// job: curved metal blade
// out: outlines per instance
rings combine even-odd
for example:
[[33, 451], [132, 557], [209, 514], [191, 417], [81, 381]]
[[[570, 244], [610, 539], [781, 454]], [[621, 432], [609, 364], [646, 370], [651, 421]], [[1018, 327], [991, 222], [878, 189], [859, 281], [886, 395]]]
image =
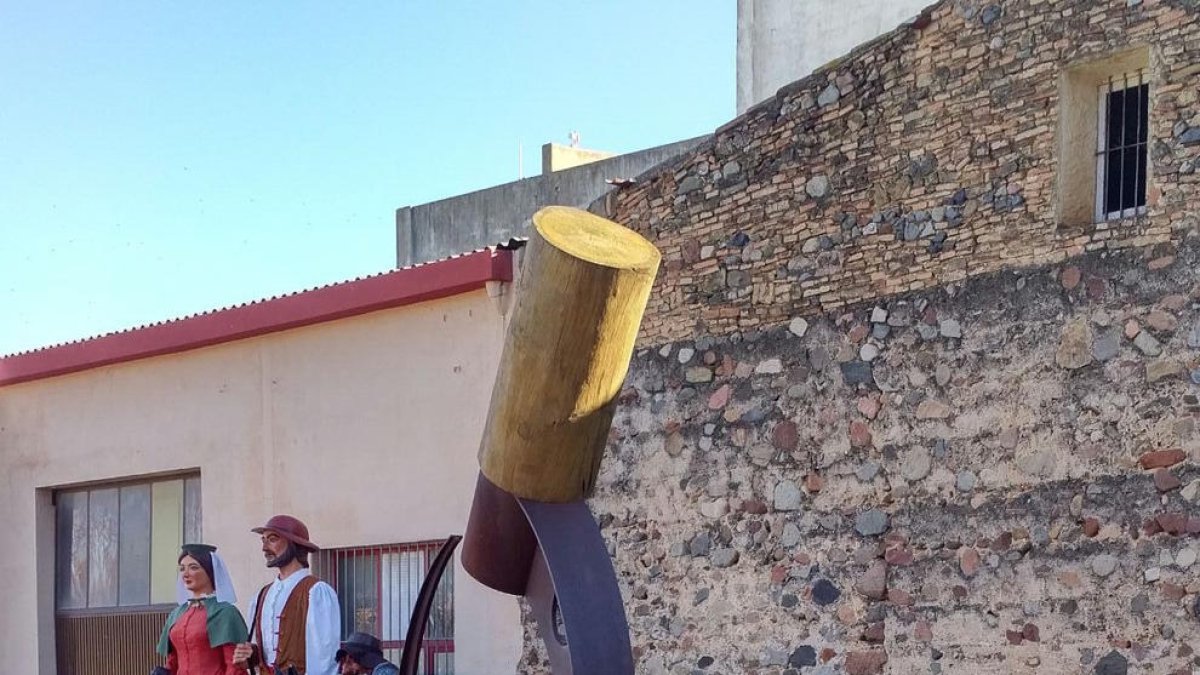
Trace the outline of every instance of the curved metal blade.
[[421, 647], [434, 596], [446, 567], [452, 559], [454, 550], [462, 539], [460, 535], [451, 535], [443, 545], [432, 563], [420, 589], [411, 617], [399, 666], [401, 675], [417, 675], [420, 659]]
[[[539, 549], [530, 576], [528, 596], [534, 604], [540, 631], [553, 657], [556, 648], [569, 653], [570, 669], [555, 664], [555, 675], [633, 675], [634, 667], [628, 626], [619, 589], [608, 551], [596, 522], [585, 502], [549, 503], [518, 499], [538, 539]], [[544, 583], [547, 570], [550, 584]]]

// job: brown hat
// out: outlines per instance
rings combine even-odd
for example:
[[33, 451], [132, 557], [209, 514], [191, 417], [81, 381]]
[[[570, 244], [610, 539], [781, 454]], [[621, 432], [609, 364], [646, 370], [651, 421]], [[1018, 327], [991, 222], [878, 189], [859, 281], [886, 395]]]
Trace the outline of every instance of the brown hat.
[[288, 515], [277, 515], [270, 518], [264, 526], [253, 528], [252, 532], [260, 534], [266, 531], [271, 531], [285, 538], [300, 547], [313, 551], [319, 550], [318, 546], [310, 541], [308, 529], [305, 524], [295, 517]]

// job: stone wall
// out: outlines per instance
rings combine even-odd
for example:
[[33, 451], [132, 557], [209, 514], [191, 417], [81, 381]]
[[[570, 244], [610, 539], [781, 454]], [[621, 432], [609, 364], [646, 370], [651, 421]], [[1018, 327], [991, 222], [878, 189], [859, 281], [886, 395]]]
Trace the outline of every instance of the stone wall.
[[[592, 207], [645, 233], [666, 254], [592, 505], [614, 554], [640, 671], [651, 674], [1010, 673], [1189, 673], [1200, 666], [1200, 540], [1200, 238], [1195, 237], [1200, 199], [1200, 5], [1189, 0], [1099, 2], [1013, 0], [996, 5], [943, 1], [910, 26], [886, 35], [734, 120], [693, 152], [651, 172]], [[1143, 44], [1150, 46], [1152, 176], [1145, 216], [1091, 225], [1060, 223], [1056, 188], [1059, 85], [1065, 67]], [[546, 671], [535, 640], [528, 634], [520, 673]]]
[[[883, 36], [798, 82], [721, 128], [699, 148], [650, 172], [593, 207], [651, 237], [664, 251], [664, 267], [643, 329], [646, 343], [779, 325], [793, 318], [1007, 268], [1056, 262], [1085, 251], [1166, 242], [1197, 226], [1196, 202], [1200, 201], [1200, 102], [1200, 6], [1193, 0], [1106, 1], [1076, 0], [1019, 0], [989, 5], [946, 1], [928, 9], [915, 23]], [[1057, 185], [1060, 80], [1068, 66], [1112, 55], [1141, 44], [1150, 47], [1151, 118], [1149, 207], [1144, 217], [1087, 225], [1059, 223]], [[1068, 152], [1092, 153], [1090, 148], [1071, 147]]]
[[[614, 554], [641, 673], [709, 673], [1192, 673], [1199, 644], [1200, 464], [1200, 243], [1191, 240], [1178, 250], [1089, 254], [1065, 267], [999, 273], [777, 328], [671, 343], [639, 351], [592, 505]], [[538, 653], [531, 647], [519, 672], [537, 672]]]

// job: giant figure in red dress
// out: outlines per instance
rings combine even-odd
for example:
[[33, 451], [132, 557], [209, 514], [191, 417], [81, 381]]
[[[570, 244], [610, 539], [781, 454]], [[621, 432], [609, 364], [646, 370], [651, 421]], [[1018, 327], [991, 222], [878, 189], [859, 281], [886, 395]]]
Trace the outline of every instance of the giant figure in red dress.
[[166, 665], [156, 673], [166, 671], [171, 675], [246, 675], [247, 669], [234, 663], [235, 646], [247, 640], [249, 631], [235, 603], [236, 599], [228, 572], [214, 547], [201, 544], [184, 545], [179, 559], [181, 604], [168, 617], [159, 640], [158, 653], [166, 658]]

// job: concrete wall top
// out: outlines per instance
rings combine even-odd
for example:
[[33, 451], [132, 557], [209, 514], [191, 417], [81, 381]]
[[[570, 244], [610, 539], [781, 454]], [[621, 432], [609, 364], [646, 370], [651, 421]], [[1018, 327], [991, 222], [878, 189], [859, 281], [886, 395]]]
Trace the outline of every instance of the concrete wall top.
[[615, 153], [599, 150], [570, 146], [565, 146], [554, 143], [548, 143], [543, 145], [541, 150], [542, 162], [541, 166], [543, 175], [576, 167], [614, 157]]
[[632, 178], [665, 161], [694, 148], [706, 137], [700, 137], [617, 156], [577, 167], [524, 179], [437, 201], [398, 209], [396, 214], [397, 266], [401, 267], [437, 259], [522, 236], [527, 232], [531, 216], [542, 207], [552, 205], [584, 207], [611, 189], [607, 180]]

